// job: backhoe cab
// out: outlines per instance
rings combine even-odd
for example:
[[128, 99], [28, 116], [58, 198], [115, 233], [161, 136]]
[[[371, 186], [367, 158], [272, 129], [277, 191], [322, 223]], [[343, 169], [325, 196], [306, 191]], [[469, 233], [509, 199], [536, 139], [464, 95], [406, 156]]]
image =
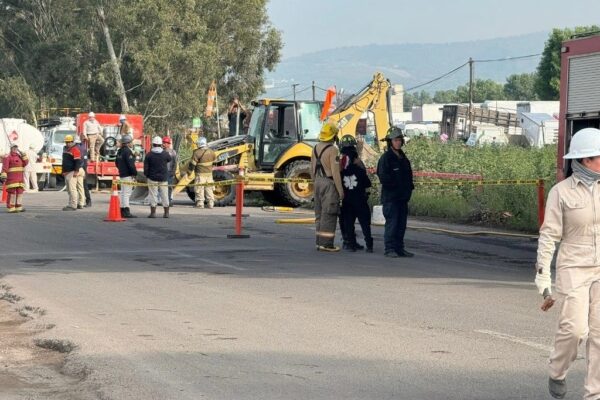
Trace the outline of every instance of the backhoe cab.
[[[272, 178], [311, 179], [310, 160], [313, 147], [317, 144], [322, 122], [320, 118], [323, 102], [317, 101], [297, 101], [264, 99], [253, 102], [253, 110], [247, 135], [235, 136], [210, 142], [208, 146], [216, 152], [216, 158], [213, 174], [215, 181], [234, 179], [242, 168], [247, 180], [245, 190], [261, 191], [267, 200], [273, 204], [297, 206], [310, 203], [313, 196], [313, 184], [301, 182], [273, 183]], [[339, 137], [346, 135], [356, 136], [359, 121], [367, 117], [370, 112], [375, 125], [375, 131], [372, 142], [362, 148], [369, 154], [373, 154], [378, 140], [383, 138], [390, 126], [389, 97], [390, 83], [380, 74], [376, 74], [374, 80], [356, 95], [348, 99], [333, 112], [329, 119], [337, 122], [340, 127]], [[235, 189], [230, 186], [222, 186], [215, 189], [215, 204], [221, 206], [232, 204], [235, 198]], [[193, 181], [193, 174], [179, 177], [177, 191], [185, 189], [191, 199], [195, 200], [193, 188], [185, 186]], [[187, 172], [187, 165], [179, 169]]]

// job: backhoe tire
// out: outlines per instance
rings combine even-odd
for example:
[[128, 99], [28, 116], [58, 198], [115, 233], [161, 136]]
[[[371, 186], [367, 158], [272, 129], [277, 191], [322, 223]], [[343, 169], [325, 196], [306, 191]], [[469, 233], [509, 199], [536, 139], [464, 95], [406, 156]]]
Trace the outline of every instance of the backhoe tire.
[[[283, 203], [282, 205], [286, 205], [294, 207], [310, 204], [313, 198], [314, 190], [312, 183], [283, 183], [281, 184], [276, 184], [276, 190]], [[309, 160], [298, 160], [287, 165], [284, 171], [284, 177], [292, 179], [311, 179], [311, 165]]]
[[[235, 185], [231, 186], [215, 186], [214, 191], [215, 202], [215, 206], [219, 207], [223, 207], [231, 205], [235, 203]], [[227, 180], [231, 180], [235, 178], [232, 174], [226, 171], [213, 171], [213, 178], [215, 182]], [[190, 187], [186, 187], [186, 192], [189, 198], [195, 203], [195, 194], [194, 187]]]

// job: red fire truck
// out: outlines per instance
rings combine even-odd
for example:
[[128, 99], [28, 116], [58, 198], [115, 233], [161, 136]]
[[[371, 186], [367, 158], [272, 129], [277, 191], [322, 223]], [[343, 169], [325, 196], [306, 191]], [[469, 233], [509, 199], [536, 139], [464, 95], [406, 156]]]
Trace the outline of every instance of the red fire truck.
[[571, 137], [580, 130], [587, 127], [600, 128], [600, 32], [593, 35], [584, 37], [576, 37], [563, 43], [561, 51], [560, 104], [559, 138], [558, 143], [557, 166], [557, 179], [562, 180], [567, 176], [571, 165], [562, 158], [568, 150]]
[[[119, 120], [119, 114], [96, 113], [95, 116], [96, 120], [102, 125], [103, 131], [104, 143], [100, 150], [101, 161], [95, 162], [89, 160], [87, 168], [87, 183], [93, 185], [99, 185], [112, 180], [114, 176], [118, 176], [118, 171], [114, 162], [118, 148]], [[150, 149], [150, 136], [144, 135], [143, 126], [143, 119], [142, 115], [131, 115], [127, 114], [126, 118], [133, 130], [133, 149], [136, 156], [136, 167], [139, 171], [143, 171], [143, 159], [146, 149]], [[77, 134], [81, 135], [83, 132], [83, 124], [88, 118], [88, 114], [78, 114], [76, 120]]]

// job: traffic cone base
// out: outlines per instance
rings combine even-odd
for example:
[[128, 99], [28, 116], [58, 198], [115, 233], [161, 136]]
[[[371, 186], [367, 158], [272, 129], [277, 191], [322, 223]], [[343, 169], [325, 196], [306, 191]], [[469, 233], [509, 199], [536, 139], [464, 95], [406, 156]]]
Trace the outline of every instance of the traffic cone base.
[[111, 191], [111, 196], [109, 204], [109, 208], [107, 218], [103, 221], [110, 222], [121, 222], [126, 221], [121, 214], [120, 202], [118, 193], [118, 189], [117, 182], [115, 178], [113, 178], [112, 190]]

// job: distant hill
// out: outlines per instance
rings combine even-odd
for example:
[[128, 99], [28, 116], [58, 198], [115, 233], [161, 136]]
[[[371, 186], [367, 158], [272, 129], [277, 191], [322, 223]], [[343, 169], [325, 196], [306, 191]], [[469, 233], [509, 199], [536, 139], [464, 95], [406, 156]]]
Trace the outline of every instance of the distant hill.
[[[349, 92], [355, 92], [369, 82], [374, 72], [380, 71], [394, 83], [402, 84], [407, 88], [429, 81], [451, 70], [467, 61], [471, 57], [477, 60], [495, 59], [541, 53], [549, 32], [541, 32], [526, 35], [485, 40], [439, 44], [421, 44], [371, 45], [330, 49], [283, 60], [274, 72], [266, 74], [266, 82], [274, 87], [267, 90], [267, 96], [283, 97], [292, 93], [291, 84], [299, 83], [297, 90], [305, 89], [314, 80], [317, 86], [324, 88], [334, 85]], [[475, 78], [492, 79], [499, 82], [504, 82], [507, 76], [517, 73], [532, 72], [536, 69], [540, 57], [520, 60], [480, 63], [475, 64]], [[432, 93], [438, 90], [451, 89], [468, 82], [468, 68], [464, 68], [448, 77], [422, 88]], [[310, 98], [310, 89], [297, 96], [301, 98]], [[317, 90], [317, 96], [322, 98], [322, 92]]]

